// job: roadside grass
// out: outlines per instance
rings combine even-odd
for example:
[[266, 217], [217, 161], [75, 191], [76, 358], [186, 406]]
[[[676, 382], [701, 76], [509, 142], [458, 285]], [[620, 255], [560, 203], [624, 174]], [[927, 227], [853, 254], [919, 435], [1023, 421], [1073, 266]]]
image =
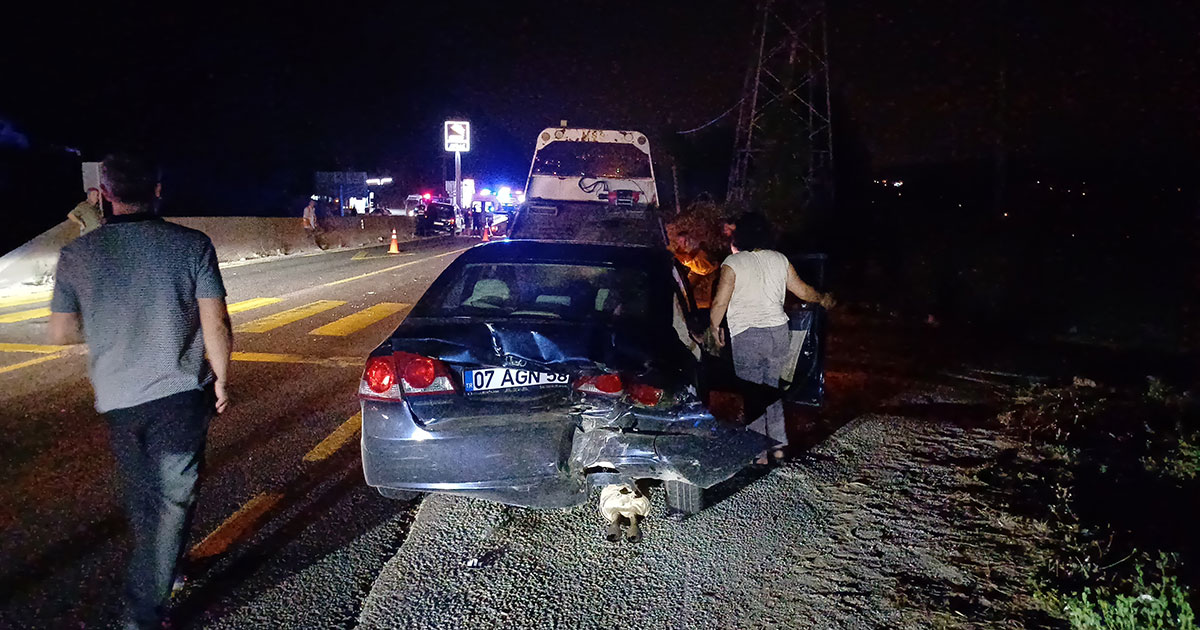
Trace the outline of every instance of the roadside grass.
[[1094, 592], [1091, 587], [1084, 587], [1081, 592], [1067, 597], [1061, 603], [1072, 630], [1106, 630], [1110, 629], [1131, 630], [1196, 630], [1196, 618], [1188, 600], [1189, 596], [1187, 589], [1178, 584], [1177, 578], [1168, 573], [1172, 558], [1161, 553], [1155, 567], [1158, 579], [1148, 578], [1142, 564], [1134, 564], [1134, 575], [1127, 590], [1123, 591], [1101, 587]]
[[1109, 389], [1082, 378], [1068, 388], [1032, 387], [1016, 392], [1011, 407], [998, 418], [1019, 439], [1021, 455], [1008, 465], [985, 471], [986, 481], [1008, 488], [1016, 508], [1043, 522], [1052, 534], [1038, 537], [1038, 551], [1030, 557], [1038, 565], [1028, 584], [1034, 599], [1072, 630], [1176, 629], [1191, 630], [1198, 628], [1192, 606], [1200, 577], [1200, 537], [1196, 537], [1195, 503], [1200, 491], [1200, 420], [1193, 397], [1178, 393], [1158, 379], [1149, 378], [1143, 391]]

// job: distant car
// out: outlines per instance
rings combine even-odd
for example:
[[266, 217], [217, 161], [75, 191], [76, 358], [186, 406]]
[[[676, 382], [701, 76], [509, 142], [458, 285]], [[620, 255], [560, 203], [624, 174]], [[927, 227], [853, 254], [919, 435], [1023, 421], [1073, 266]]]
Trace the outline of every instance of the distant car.
[[429, 201], [423, 195], [417, 194], [411, 194], [406, 197], [402, 208], [397, 208], [392, 210], [392, 214], [403, 216], [417, 216], [419, 210], [423, 209]]
[[[757, 433], [715, 419], [702, 402], [711, 377], [693, 336], [707, 325], [707, 312], [694, 310], [687, 286], [668, 251], [657, 247], [537, 241], [496, 241], [467, 250], [436, 279], [400, 326], [368, 358], [359, 389], [362, 413], [362, 460], [366, 482], [388, 497], [409, 498], [420, 492], [456, 493], [526, 507], [565, 507], [587, 501], [589, 487], [649, 480], [662, 481], [670, 508], [687, 514], [701, 508], [702, 490], [729, 478], [775, 442]], [[815, 338], [799, 345], [790, 393], [821, 386], [820, 353], [812, 351]]]
[[417, 212], [415, 230], [417, 235], [452, 234], [457, 234], [462, 231], [461, 221], [455, 209], [452, 205], [440, 203], [431, 203], [422, 211]]

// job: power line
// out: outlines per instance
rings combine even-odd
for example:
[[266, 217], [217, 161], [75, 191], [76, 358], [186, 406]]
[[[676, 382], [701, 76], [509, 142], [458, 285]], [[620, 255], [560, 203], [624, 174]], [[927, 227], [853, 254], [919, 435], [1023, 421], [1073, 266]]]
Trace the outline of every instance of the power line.
[[689, 130], [676, 132], [677, 134], [682, 135], [690, 134], [704, 129], [714, 124], [731, 113], [745, 100], [745, 95], [736, 102], [727, 110], [705, 124]]

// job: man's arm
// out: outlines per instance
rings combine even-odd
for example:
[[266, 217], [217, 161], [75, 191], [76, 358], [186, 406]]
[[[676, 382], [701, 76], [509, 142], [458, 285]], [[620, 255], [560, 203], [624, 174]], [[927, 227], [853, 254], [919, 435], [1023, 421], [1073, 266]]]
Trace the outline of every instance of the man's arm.
[[206, 352], [216, 378], [215, 390], [217, 398], [216, 407], [217, 412], [221, 413], [228, 407], [229, 401], [227, 388], [232, 349], [232, 331], [225, 298], [198, 298], [201, 325]]
[[81, 320], [80, 314], [73, 312], [51, 312], [49, 322], [48, 336], [51, 344], [56, 345], [71, 345], [83, 343]]
[[47, 336], [53, 345], [71, 345], [83, 343], [81, 306], [73, 285], [74, 271], [77, 266], [68, 246], [60, 253], [55, 272], [55, 279], [50, 306], [51, 311]]
[[827, 309], [831, 308], [836, 304], [831, 295], [821, 293], [800, 279], [793, 266], [788, 264], [787, 290], [800, 299], [809, 302], [817, 303]]
[[81, 228], [84, 227], [83, 221], [78, 217], [76, 212], [73, 210], [67, 214], [67, 219]]
[[725, 317], [734, 288], [736, 276], [732, 268], [728, 266], [721, 266], [717, 288], [711, 302], [710, 309], [710, 328], [719, 346], [724, 346], [724, 338], [720, 331], [720, 326]]

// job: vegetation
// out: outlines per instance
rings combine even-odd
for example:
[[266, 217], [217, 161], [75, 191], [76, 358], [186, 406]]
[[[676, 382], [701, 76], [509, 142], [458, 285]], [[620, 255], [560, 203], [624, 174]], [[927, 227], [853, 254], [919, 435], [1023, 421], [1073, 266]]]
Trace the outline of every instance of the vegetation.
[[1176, 578], [1168, 574], [1169, 557], [1163, 554], [1156, 565], [1158, 580], [1147, 580], [1142, 564], [1135, 565], [1133, 578], [1128, 589], [1123, 592], [1113, 589], [1101, 588], [1094, 591], [1087, 586], [1078, 594], [1069, 597], [1062, 603], [1072, 630], [1193, 630], [1197, 628], [1195, 615], [1188, 601], [1187, 589], [1179, 585]]
[[1200, 555], [1192, 521], [1180, 512], [1193, 504], [1200, 487], [1200, 426], [1195, 401], [1172, 390], [1159, 379], [1150, 378], [1142, 392], [1101, 387], [1083, 378], [1068, 388], [1033, 387], [1018, 393], [1014, 407], [999, 418], [1020, 434], [1041, 465], [1032, 471], [1026, 459], [1012, 478], [1028, 484], [1018, 491], [1029, 501], [1045, 501], [1044, 519], [1051, 532], [1041, 543], [1053, 541], [1058, 548], [1043, 557], [1032, 586], [1045, 609], [1061, 616], [1073, 630], [1197, 629], [1192, 604]]

